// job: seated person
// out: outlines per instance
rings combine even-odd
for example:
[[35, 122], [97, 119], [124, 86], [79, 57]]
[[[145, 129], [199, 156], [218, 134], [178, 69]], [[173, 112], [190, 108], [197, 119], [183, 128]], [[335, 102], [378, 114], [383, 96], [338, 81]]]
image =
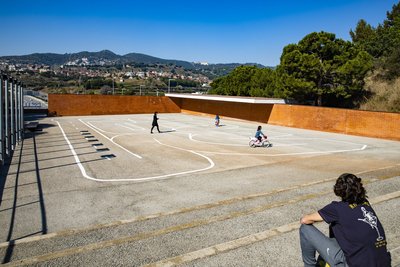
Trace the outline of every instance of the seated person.
[[[338, 178], [334, 186], [333, 190], [336, 196], [340, 197], [342, 201], [334, 201], [317, 212], [307, 215], [301, 218], [300, 237], [300, 242], [304, 266], [309, 267], [315, 267], [317, 263], [315, 256], [317, 250], [321, 258], [331, 266], [358, 266], [391, 267], [391, 257], [386, 246], [387, 243], [384, 230], [376, 214], [367, 199], [366, 192], [361, 182], [361, 179], [352, 174], [345, 173]], [[322, 233], [312, 224], [319, 221], [324, 221], [329, 224], [330, 239]]]

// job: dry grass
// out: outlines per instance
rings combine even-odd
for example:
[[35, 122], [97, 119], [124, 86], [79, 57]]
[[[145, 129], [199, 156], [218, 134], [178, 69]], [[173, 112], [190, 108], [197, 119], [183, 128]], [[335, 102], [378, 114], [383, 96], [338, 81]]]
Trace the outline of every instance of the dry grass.
[[365, 110], [375, 111], [394, 112], [400, 112], [400, 77], [395, 80], [391, 81], [386, 81], [379, 79], [377, 79], [376, 75], [370, 75], [366, 80], [365, 88], [372, 94], [370, 98], [366, 100], [362, 105], [361, 103], [360, 109]]

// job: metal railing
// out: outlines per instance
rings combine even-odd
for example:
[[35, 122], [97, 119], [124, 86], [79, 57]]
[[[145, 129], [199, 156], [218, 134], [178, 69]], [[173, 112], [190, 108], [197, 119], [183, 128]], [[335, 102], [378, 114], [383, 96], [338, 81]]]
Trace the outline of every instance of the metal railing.
[[4, 74], [0, 73], [0, 144], [0, 165], [3, 165], [6, 159], [11, 156], [17, 145], [22, 141], [24, 125], [23, 96], [23, 88], [21, 82], [18, 81]]

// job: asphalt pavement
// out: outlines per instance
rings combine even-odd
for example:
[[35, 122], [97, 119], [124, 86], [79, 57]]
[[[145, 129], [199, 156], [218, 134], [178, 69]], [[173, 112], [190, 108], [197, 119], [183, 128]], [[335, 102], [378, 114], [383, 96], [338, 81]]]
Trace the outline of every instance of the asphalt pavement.
[[[197, 116], [185, 114], [159, 114], [160, 133], [150, 134], [152, 114], [72, 117], [39, 117], [38, 131], [26, 132], [24, 141], [17, 146], [10, 164], [3, 167], [3, 184], [0, 211], [0, 254], [4, 262], [10, 265], [53, 266], [239, 266], [302, 266], [298, 235], [299, 219], [303, 214], [312, 212], [336, 199], [331, 189], [337, 177], [344, 172], [354, 173], [363, 178], [370, 199], [384, 226], [395, 267], [400, 263], [400, 215], [397, 211], [400, 203], [400, 142], [261, 124], [273, 147], [251, 147], [247, 144], [256, 131], [258, 123], [221, 117], [221, 127], [214, 127], [214, 116]], [[323, 231], [328, 230], [325, 224], [318, 224]]]

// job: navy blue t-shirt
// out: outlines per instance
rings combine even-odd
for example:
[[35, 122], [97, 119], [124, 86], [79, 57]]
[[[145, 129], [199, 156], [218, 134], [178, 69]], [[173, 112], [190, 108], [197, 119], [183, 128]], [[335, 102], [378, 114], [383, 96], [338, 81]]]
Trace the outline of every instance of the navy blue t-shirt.
[[338, 243], [342, 249], [345, 255], [347, 263], [352, 266], [390, 267], [391, 263], [390, 255], [387, 251], [386, 244], [387, 244], [385, 234], [383, 228], [374, 211], [367, 200], [361, 204], [350, 204], [342, 201], [340, 202], [334, 201], [318, 211], [324, 221], [330, 224], [330, 233], [331, 237], [335, 237]]

